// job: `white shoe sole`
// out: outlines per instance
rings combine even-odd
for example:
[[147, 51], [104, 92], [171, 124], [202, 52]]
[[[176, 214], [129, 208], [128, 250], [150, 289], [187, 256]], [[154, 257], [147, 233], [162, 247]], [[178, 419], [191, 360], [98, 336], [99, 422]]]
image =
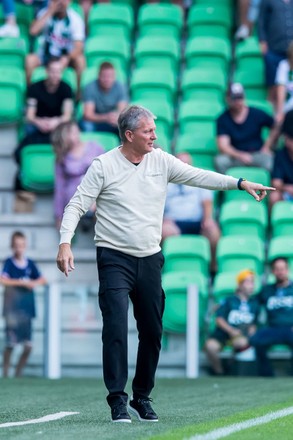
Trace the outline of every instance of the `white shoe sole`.
[[158, 419], [153, 419], [155, 420], [149, 419], [145, 419], [141, 418], [137, 410], [136, 410], [130, 406], [128, 406], [128, 412], [132, 415], [137, 417], [139, 421], [144, 422], [158, 422]]
[[127, 419], [122, 419], [118, 420], [112, 420], [112, 423], [131, 423], [131, 420]]

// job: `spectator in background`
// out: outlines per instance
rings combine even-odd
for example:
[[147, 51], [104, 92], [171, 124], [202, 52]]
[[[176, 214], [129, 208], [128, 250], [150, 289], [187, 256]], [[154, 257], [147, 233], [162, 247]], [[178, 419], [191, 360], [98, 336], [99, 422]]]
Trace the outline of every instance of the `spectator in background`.
[[[274, 124], [274, 119], [268, 114], [262, 110], [252, 107], [246, 105], [245, 100], [244, 87], [239, 83], [232, 83], [228, 89], [227, 100], [228, 108], [217, 118], [217, 142], [220, 153], [215, 159], [215, 163], [217, 170], [221, 173], [225, 174], [230, 167], [239, 166], [251, 166], [262, 167], [270, 171], [272, 167], [273, 156], [272, 155], [272, 149], [275, 141], [278, 135], [278, 129]], [[262, 130], [266, 127], [271, 128], [269, 136], [265, 142], [263, 142], [262, 135]]]
[[[220, 236], [220, 231], [216, 222], [213, 218], [213, 193], [206, 189], [202, 188], [170, 183], [168, 187], [167, 195], [164, 214], [162, 232], [162, 239], [175, 235], [188, 234], [201, 234], [207, 237], [210, 243], [212, 259], [211, 262], [211, 272], [216, 272], [215, 259], [216, 246]], [[192, 157], [187, 153], [181, 153], [175, 156], [185, 163], [192, 165]]]
[[3, 313], [5, 320], [5, 329], [6, 339], [3, 357], [3, 376], [8, 377], [9, 373], [10, 361], [13, 350], [17, 344], [23, 344], [23, 351], [17, 363], [15, 373], [16, 377], [20, 376], [25, 366], [32, 349], [32, 320], [35, 316], [35, 301], [33, 289], [38, 286], [46, 284], [46, 279], [42, 276], [35, 263], [25, 255], [27, 244], [25, 235], [21, 232], [16, 232], [12, 235], [11, 242], [11, 246], [13, 255], [5, 260], [0, 280], [1, 284], [5, 286]]
[[[54, 212], [57, 230], [60, 228], [62, 216], [65, 207], [75, 192], [77, 187], [87, 170], [93, 159], [103, 153], [104, 149], [98, 144], [92, 141], [83, 142], [80, 137], [80, 132], [77, 123], [73, 121], [69, 121], [59, 125], [52, 135], [52, 142], [56, 155], [56, 164], [54, 198]], [[86, 216], [82, 225], [84, 228], [89, 225], [94, 226], [94, 214], [95, 210], [93, 206]]]
[[277, 69], [280, 61], [285, 59], [290, 42], [293, 40], [293, 0], [262, 0], [259, 13], [258, 24], [259, 40], [265, 63], [266, 82], [269, 89], [269, 94], [268, 98], [276, 107], [276, 87], [275, 82]]
[[[293, 283], [289, 278], [289, 270], [287, 258], [276, 258], [272, 263], [271, 267], [272, 273], [275, 277], [275, 283], [267, 285], [264, 287], [259, 295], [260, 301], [265, 306], [267, 314], [267, 327], [259, 329], [250, 339], [250, 344], [255, 347], [258, 365], [258, 372], [260, 376], [273, 376], [274, 372], [270, 361], [267, 356], [267, 351], [272, 345], [281, 344], [287, 344], [293, 352]], [[293, 363], [291, 360], [291, 373], [293, 376]]]
[[[47, 74], [47, 78], [30, 85], [28, 89], [27, 96], [26, 124], [25, 129], [26, 135], [17, 148], [14, 154], [17, 164], [20, 164], [20, 157], [21, 151], [26, 145], [35, 144], [50, 143], [50, 136], [53, 130], [62, 122], [70, 120], [73, 112], [73, 94], [69, 85], [61, 80], [62, 72], [62, 64], [58, 58], [51, 58], [48, 62], [46, 68]], [[22, 191], [20, 180], [17, 174], [15, 185], [17, 191]]]
[[250, 25], [248, 19], [248, 12], [250, 4], [250, 0], [237, 0], [237, 10], [239, 26], [236, 32], [235, 36], [236, 40], [241, 40], [245, 39], [249, 36], [250, 32]]
[[74, 68], [77, 74], [78, 86], [80, 83], [80, 77], [85, 65], [85, 61], [83, 51], [85, 35], [84, 22], [78, 13], [69, 7], [70, 0], [51, 0], [47, 8], [41, 10], [38, 14], [36, 20], [31, 24], [30, 33], [33, 36], [41, 35], [39, 50], [37, 54], [32, 53], [27, 56], [26, 63], [27, 80], [30, 81], [33, 70], [40, 65], [44, 65], [52, 56], [56, 57], [60, 57], [60, 61], [63, 69], [69, 66]]
[[283, 121], [284, 115], [288, 111], [293, 109], [293, 39], [289, 46], [287, 53], [287, 59], [280, 62], [277, 70], [276, 77], [276, 119], [279, 123]]
[[18, 38], [20, 33], [19, 28], [16, 21], [16, 16], [15, 5], [14, 0], [2, 0], [3, 11], [5, 20], [5, 24], [0, 27], [0, 38], [8, 38], [6, 37], [14, 38]]
[[84, 89], [83, 94], [84, 110], [83, 119], [81, 122], [81, 129], [88, 132], [93, 131], [110, 132], [119, 135], [118, 130], [118, 114], [126, 107], [128, 100], [127, 92], [123, 84], [116, 80], [114, 66], [108, 62], [104, 62], [99, 66], [98, 78], [87, 85]]
[[293, 201], [293, 110], [290, 110], [285, 117], [282, 129], [284, 137], [285, 144], [283, 148], [276, 151], [272, 173], [272, 184], [277, 190], [270, 194], [270, 202], [271, 206], [275, 203], [281, 200], [288, 200]]
[[27, 136], [34, 133], [43, 134], [49, 138], [50, 133], [61, 123], [71, 119], [73, 112], [73, 93], [71, 88], [66, 82], [62, 81], [62, 64], [59, 58], [50, 58], [46, 66], [47, 78], [34, 83], [29, 86], [27, 94], [26, 128], [25, 128]]
[[225, 345], [229, 343], [233, 348], [235, 353], [243, 352], [249, 349], [249, 337], [255, 333], [257, 321], [260, 310], [259, 303], [256, 297], [252, 296], [254, 291], [254, 274], [250, 269], [245, 269], [238, 273], [236, 278], [237, 282], [237, 288], [235, 294], [224, 299], [220, 305], [216, 312], [216, 329], [210, 336], [205, 345], [205, 350], [211, 366], [211, 370], [212, 374], [221, 375], [224, 373], [223, 368], [219, 354]]

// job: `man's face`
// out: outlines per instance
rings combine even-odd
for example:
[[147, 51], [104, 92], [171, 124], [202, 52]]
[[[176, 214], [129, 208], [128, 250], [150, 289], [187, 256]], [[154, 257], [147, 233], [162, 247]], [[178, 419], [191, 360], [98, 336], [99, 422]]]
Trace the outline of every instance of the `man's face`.
[[102, 69], [99, 73], [98, 79], [100, 87], [104, 90], [110, 90], [112, 87], [115, 81], [115, 70], [112, 68], [104, 68], [106, 69]]
[[239, 98], [235, 99], [235, 98], [233, 99], [229, 97], [227, 101], [228, 101], [228, 105], [229, 109], [236, 112], [242, 110], [245, 104], [244, 98]]
[[66, 13], [67, 9], [69, 6], [70, 0], [53, 0], [57, 6], [57, 14], [59, 13], [63, 14], [62, 15]]
[[277, 283], [282, 283], [288, 280], [289, 272], [289, 270], [287, 262], [283, 260], [276, 260], [272, 268], [272, 272], [276, 279]]
[[58, 61], [50, 63], [48, 67], [47, 68], [47, 75], [48, 81], [51, 85], [55, 85], [55, 86], [59, 84], [61, 80], [62, 74], [62, 70], [61, 63]]
[[153, 119], [147, 119], [145, 118], [140, 121], [139, 127], [135, 130], [133, 132], [129, 131], [129, 137], [131, 141], [134, 150], [139, 154], [146, 154], [152, 151], [154, 142], [157, 138], [155, 131], [156, 127]]

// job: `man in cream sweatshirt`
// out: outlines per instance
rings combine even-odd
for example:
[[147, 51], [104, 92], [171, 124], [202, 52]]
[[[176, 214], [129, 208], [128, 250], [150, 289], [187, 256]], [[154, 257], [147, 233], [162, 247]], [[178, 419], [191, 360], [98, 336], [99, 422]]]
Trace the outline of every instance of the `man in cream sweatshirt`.
[[[154, 149], [155, 133], [155, 116], [148, 110], [139, 106], [130, 106], [121, 112], [118, 121], [119, 132], [122, 142], [120, 146], [94, 159], [81, 183], [65, 209], [60, 231], [61, 237], [57, 261], [58, 268], [67, 276], [74, 268], [74, 259], [71, 249], [70, 243], [81, 216], [89, 209], [94, 201], [96, 205], [95, 243], [97, 248], [97, 262], [99, 277], [99, 303], [103, 318], [103, 371], [105, 384], [108, 390], [107, 401], [111, 409], [112, 422], [131, 422], [130, 414], [136, 416], [140, 421], [157, 422], [158, 418], [151, 405], [150, 393], [154, 386], [155, 375], [161, 346], [162, 320], [165, 299], [161, 284], [161, 271], [164, 261], [160, 246], [163, 215], [168, 182], [195, 186], [215, 190], [244, 190], [251, 194], [257, 201], [261, 201], [272, 188], [248, 181], [192, 167], [160, 149]], [[134, 314], [137, 324], [139, 341], [135, 374], [132, 384], [133, 395], [127, 407], [128, 396], [125, 391], [128, 374], [127, 356], [128, 310], [129, 297], [133, 304]]]

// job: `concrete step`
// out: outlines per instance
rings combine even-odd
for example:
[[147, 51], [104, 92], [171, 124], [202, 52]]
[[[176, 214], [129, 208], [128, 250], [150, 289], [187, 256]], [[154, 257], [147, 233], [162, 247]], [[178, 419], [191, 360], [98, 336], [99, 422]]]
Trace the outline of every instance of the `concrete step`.
[[13, 158], [9, 156], [0, 158], [0, 191], [5, 190], [13, 190], [14, 186], [14, 182], [17, 169], [16, 163], [15, 162]]
[[18, 129], [17, 125], [0, 125], [0, 137], [1, 141], [0, 148], [0, 155], [1, 159], [6, 156], [11, 157], [14, 152], [18, 143]]

